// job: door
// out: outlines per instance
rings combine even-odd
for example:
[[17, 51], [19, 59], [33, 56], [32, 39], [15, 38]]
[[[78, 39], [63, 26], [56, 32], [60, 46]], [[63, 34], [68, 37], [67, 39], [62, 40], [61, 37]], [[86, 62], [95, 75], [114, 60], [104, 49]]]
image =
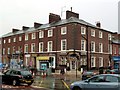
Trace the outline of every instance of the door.
[[75, 70], [76, 68], [76, 61], [74, 60], [75, 61], [71, 61], [70, 64], [70, 68], [71, 70]]

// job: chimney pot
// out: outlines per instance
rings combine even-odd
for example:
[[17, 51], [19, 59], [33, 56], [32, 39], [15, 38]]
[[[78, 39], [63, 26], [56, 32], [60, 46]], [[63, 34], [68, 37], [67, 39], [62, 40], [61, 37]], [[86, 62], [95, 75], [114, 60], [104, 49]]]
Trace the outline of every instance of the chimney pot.
[[96, 26], [100, 28], [101, 26], [101, 25], [100, 21], [97, 21], [96, 24]]

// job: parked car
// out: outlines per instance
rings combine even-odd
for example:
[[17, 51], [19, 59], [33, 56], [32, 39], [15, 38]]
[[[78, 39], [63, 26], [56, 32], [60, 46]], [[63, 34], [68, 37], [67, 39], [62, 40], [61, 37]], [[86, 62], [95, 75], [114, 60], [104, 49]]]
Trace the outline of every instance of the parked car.
[[82, 80], [85, 80], [97, 74], [95, 71], [84, 71], [82, 75]]
[[20, 85], [21, 83], [25, 83], [29, 85], [31, 85], [32, 84], [34, 80], [32, 74], [27, 70], [21, 69], [17, 70], [19, 69], [15, 70], [17, 69], [11, 69], [7, 70], [7, 71], [3, 73], [2, 78], [2, 82], [5, 83], [12, 83], [12, 85]]
[[88, 79], [81, 81], [77, 81], [72, 83], [70, 87], [71, 90], [120, 90], [120, 85], [119, 87], [120, 80], [120, 76], [117, 74], [99, 74], [101, 75], [96, 75]]
[[116, 69], [111, 69], [113, 70], [107, 69], [105, 72], [105, 74], [120, 74], [120, 70]]

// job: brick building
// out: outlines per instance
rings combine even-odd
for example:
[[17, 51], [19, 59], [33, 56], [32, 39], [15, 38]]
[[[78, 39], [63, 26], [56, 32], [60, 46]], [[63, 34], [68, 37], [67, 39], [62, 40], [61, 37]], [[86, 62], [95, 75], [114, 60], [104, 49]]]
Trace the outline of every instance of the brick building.
[[45, 69], [53, 68], [54, 69], [66, 68], [68, 70], [74, 70], [83, 67], [83, 68], [92, 69], [97, 69], [101, 67], [105, 67], [106, 68], [110, 66], [111, 65], [112, 45], [111, 41], [113, 36], [116, 37], [117, 33], [114, 33], [101, 28], [101, 23], [97, 21], [96, 25], [93, 25], [81, 19], [79, 19], [79, 14], [71, 11], [66, 11], [66, 19], [60, 19], [62, 18], [58, 15], [51, 13], [49, 15], [49, 23], [46, 24], [34, 23], [34, 27], [29, 27], [23, 26], [22, 30], [14, 29], [9, 33], [2, 36], [2, 62], [5, 63], [9, 64], [10, 66], [14, 64], [16, 65], [18, 64], [20, 65], [36, 67], [38, 70]]
[[114, 66], [113, 64], [114, 68], [120, 68], [120, 35], [119, 33], [116, 37], [118, 38], [113, 39], [112, 42], [112, 50], [113, 48], [112, 53], [112, 58], [113, 62]]

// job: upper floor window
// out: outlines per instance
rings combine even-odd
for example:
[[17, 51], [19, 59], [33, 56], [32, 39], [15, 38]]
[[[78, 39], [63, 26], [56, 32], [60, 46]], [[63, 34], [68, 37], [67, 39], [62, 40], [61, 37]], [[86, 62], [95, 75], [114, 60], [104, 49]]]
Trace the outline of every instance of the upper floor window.
[[95, 52], [95, 42], [93, 41], [91, 41], [91, 51], [94, 52]]
[[112, 54], [112, 44], [108, 44], [108, 53]]
[[67, 27], [61, 27], [61, 34], [63, 35], [67, 33]]
[[39, 45], [39, 52], [43, 52], [43, 42], [40, 42]]
[[119, 55], [120, 53], [120, 47], [119, 49]]
[[14, 55], [15, 53], [15, 46], [13, 46], [13, 51], [12, 51]]
[[3, 48], [3, 56], [5, 53], [5, 48]]
[[11, 39], [9, 37], [8, 42], [9, 43], [11, 43]]
[[8, 54], [10, 54], [10, 48], [8, 48]]
[[6, 42], [6, 40], [4, 40], [4, 45]]
[[81, 50], [84, 51], [86, 50], [86, 41], [85, 40], [81, 40]]
[[61, 40], [61, 50], [66, 50], [67, 48], [67, 43], [66, 39], [62, 39], [64, 40]]
[[117, 54], [117, 51], [115, 46], [114, 49], [114, 54]]
[[19, 36], [19, 41], [22, 41], [22, 36]]
[[91, 29], [91, 36], [95, 37], [95, 30]]
[[43, 38], [44, 36], [44, 31], [40, 30], [39, 33], [39, 38]]
[[81, 34], [86, 34], [86, 28], [82, 26], [81, 29]]
[[28, 44], [25, 44], [25, 50], [24, 50], [26, 54], [28, 51]]
[[35, 43], [32, 43], [31, 46], [31, 52], [35, 52]]
[[103, 34], [100, 30], [99, 33], [99, 38], [103, 38]]
[[51, 29], [52, 30], [48, 30], [48, 37], [52, 37], [53, 35], [53, 30]]
[[36, 33], [32, 33], [32, 39], [36, 39]]
[[28, 34], [25, 34], [25, 40], [28, 40], [29, 37]]
[[2, 41], [0, 39], [0, 44], [2, 44]]
[[16, 42], [16, 37], [14, 37], [13, 40], [13, 42]]
[[99, 57], [99, 67], [103, 67], [103, 57]]
[[52, 51], [52, 41], [48, 41], [48, 50], [46, 51]]
[[95, 67], [95, 62], [96, 64], [95, 60], [96, 62], [95, 58], [96, 59], [95, 57], [91, 57], [91, 67]]
[[108, 40], [111, 40], [112, 39], [112, 35], [110, 34], [108, 34]]
[[102, 54], [103, 50], [103, 44], [101, 43], [99, 43], [99, 52], [101, 52]]

